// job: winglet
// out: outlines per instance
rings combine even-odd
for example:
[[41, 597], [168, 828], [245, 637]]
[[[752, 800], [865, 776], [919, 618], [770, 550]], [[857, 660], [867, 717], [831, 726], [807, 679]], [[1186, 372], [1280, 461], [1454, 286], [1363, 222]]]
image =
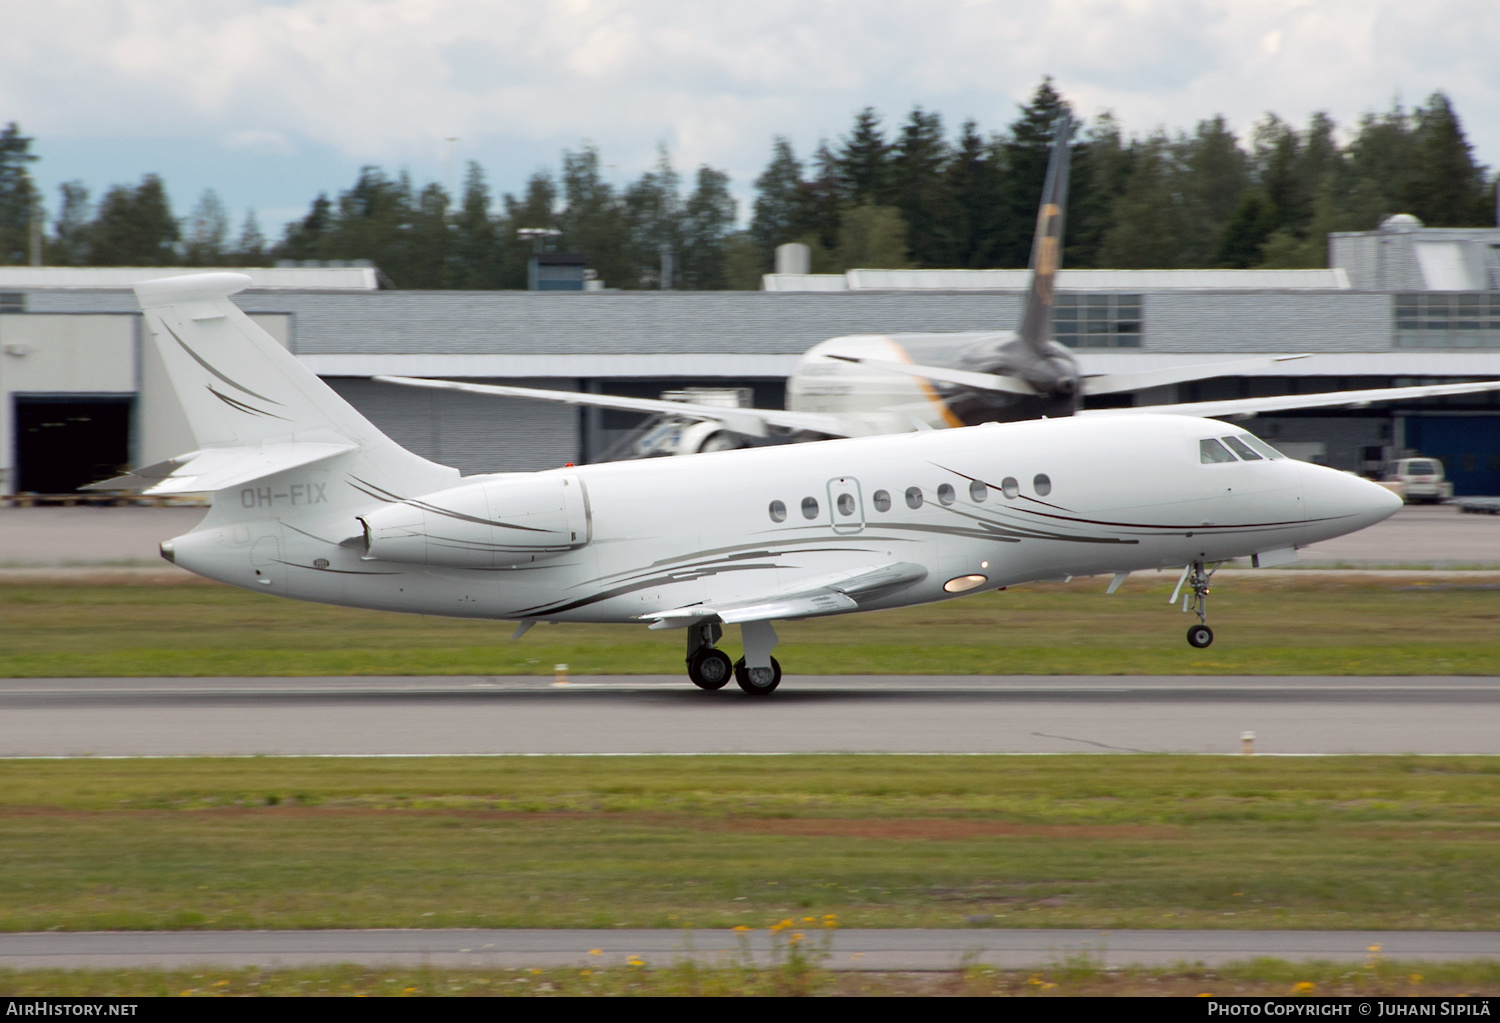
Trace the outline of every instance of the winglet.
[[134, 284], [134, 290], [143, 309], [187, 301], [220, 299], [242, 291], [253, 283], [248, 275], [229, 272], [216, 272], [155, 279]]

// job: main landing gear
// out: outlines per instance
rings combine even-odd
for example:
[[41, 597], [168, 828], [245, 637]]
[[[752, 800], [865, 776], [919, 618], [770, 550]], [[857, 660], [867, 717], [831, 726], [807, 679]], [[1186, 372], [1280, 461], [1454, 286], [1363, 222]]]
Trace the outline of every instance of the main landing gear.
[[[1211, 645], [1214, 637], [1213, 631], [1207, 624], [1207, 599], [1211, 577], [1224, 562], [1217, 562], [1207, 568], [1202, 560], [1197, 560], [1185, 567], [1168, 603], [1177, 603], [1178, 595], [1182, 593], [1182, 612], [1195, 612], [1200, 622], [1187, 630], [1187, 642], [1195, 648], [1204, 649]], [[1184, 586], [1188, 586], [1189, 592], [1183, 593]]]
[[746, 656], [731, 664], [730, 657], [714, 646], [722, 636], [722, 627], [716, 623], [701, 623], [690, 626], [687, 631], [687, 667], [690, 680], [701, 689], [716, 690], [723, 688], [732, 676], [743, 691], [752, 695], [768, 695], [778, 687], [782, 676], [781, 666], [769, 653], [778, 640], [769, 622], [752, 622], [742, 626]]

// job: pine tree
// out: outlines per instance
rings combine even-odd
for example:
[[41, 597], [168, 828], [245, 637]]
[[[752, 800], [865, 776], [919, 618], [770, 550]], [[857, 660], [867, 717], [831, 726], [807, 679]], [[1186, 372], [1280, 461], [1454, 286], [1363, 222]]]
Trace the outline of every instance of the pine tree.
[[773, 264], [775, 247], [797, 239], [802, 229], [802, 165], [795, 155], [790, 142], [785, 136], [776, 136], [773, 142], [772, 158], [766, 168], [755, 180], [756, 197], [753, 203], [750, 236], [760, 251], [763, 269], [769, 270]]
[[399, 249], [405, 262], [396, 265], [403, 287], [415, 289], [442, 289], [455, 287], [454, 232], [449, 217], [450, 199], [445, 188], [436, 183], [429, 183], [420, 190], [411, 206], [409, 223], [403, 227]]
[[214, 266], [223, 264], [228, 244], [229, 224], [228, 214], [217, 194], [211, 189], [205, 189], [187, 220], [183, 246], [184, 263], [189, 266]]
[[232, 258], [236, 265], [250, 267], [267, 265], [269, 261], [266, 249], [266, 239], [259, 225], [258, 218], [254, 209], [249, 209], [246, 213]]
[[1183, 247], [1176, 264], [1188, 267], [1211, 267], [1219, 264], [1219, 251], [1224, 233], [1250, 183], [1248, 159], [1221, 115], [1198, 123], [1193, 136], [1180, 138], [1174, 146], [1181, 174], [1185, 215]]
[[697, 172], [694, 190], [683, 206], [681, 265], [681, 288], [695, 290], [723, 290], [729, 287], [726, 241], [735, 226], [736, 204], [729, 190], [729, 177], [727, 173], [703, 165]]
[[1113, 115], [1107, 112], [1095, 119], [1075, 145], [1071, 165], [1071, 178], [1065, 237], [1063, 266], [1080, 268], [1101, 267], [1100, 252], [1105, 236], [1114, 223], [1114, 207], [1127, 186], [1134, 164], [1135, 148], [1124, 141], [1118, 124]]
[[40, 216], [40, 199], [26, 166], [39, 158], [28, 150], [34, 139], [22, 135], [16, 122], [10, 122], [0, 133], [0, 263], [23, 264], [29, 261], [33, 219]]
[[1270, 235], [1276, 230], [1276, 214], [1273, 206], [1258, 188], [1250, 188], [1243, 194], [1240, 203], [1225, 229], [1218, 251], [1218, 265], [1230, 268], [1251, 268], [1259, 265], [1262, 260], [1262, 249]]
[[1438, 92], [1430, 97], [1426, 106], [1415, 110], [1411, 158], [1399, 186], [1399, 197], [1406, 211], [1417, 216], [1430, 226], [1463, 227], [1483, 224], [1482, 213], [1487, 206], [1484, 170], [1476, 165], [1458, 117], [1445, 94]]
[[889, 160], [889, 186], [892, 205], [899, 209], [908, 226], [907, 248], [917, 266], [940, 267], [953, 266], [958, 258], [955, 205], [946, 176], [950, 155], [943, 133], [940, 115], [914, 107], [904, 125]]
[[656, 165], [624, 190], [625, 217], [629, 231], [632, 258], [637, 268], [636, 284], [642, 287], [669, 289], [677, 282], [662, 279], [663, 252], [672, 253], [674, 262], [680, 257], [682, 247], [680, 181], [665, 147], [659, 147]]
[[1000, 222], [1003, 201], [1001, 169], [996, 158], [996, 146], [980, 136], [976, 121], [965, 121], [945, 174], [947, 190], [952, 202], [953, 266], [968, 268], [989, 267], [993, 242]]
[[1184, 204], [1181, 169], [1176, 160], [1176, 149], [1164, 133], [1157, 132], [1139, 144], [1131, 176], [1113, 211], [1114, 225], [1107, 231], [1100, 250], [1100, 258], [1105, 266], [1123, 268], [1170, 268], [1180, 266], [1189, 232], [1189, 216]]
[[283, 241], [276, 246], [273, 254], [278, 258], [302, 261], [326, 258], [330, 235], [333, 229], [333, 206], [326, 194], [320, 193], [312, 202], [309, 212], [302, 220], [289, 223], [286, 227]]
[[109, 266], [137, 266], [170, 265], [177, 262], [176, 244], [180, 236], [179, 225], [172, 215], [164, 186], [158, 176], [148, 173], [137, 187], [118, 185], [111, 188], [101, 200], [96, 218], [91, 227], [88, 262], [92, 265]]
[[71, 181], [58, 186], [62, 196], [61, 206], [54, 224], [54, 236], [48, 262], [59, 265], [76, 266], [85, 265], [88, 261], [93, 212], [87, 187], [80, 181]]
[[632, 258], [629, 228], [622, 199], [602, 175], [600, 155], [593, 146], [585, 146], [580, 152], [563, 152], [562, 180], [564, 207], [557, 221], [564, 233], [563, 244], [568, 250], [585, 255], [590, 265], [609, 285], [630, 287], [639, 275]]
[[880, 119], [873, 108], [867, 107], [857, 113], [849, 135], [844, 138], [836, 158], [841, 184], [841, 199], [845, 206], [865, 204], [884, 205], [891, 199], [891, 160], [893, 148], [885, 139], [880, 126]]
[[494, 219], [491, 215], [491, 197], [482, 169], [475, 161], [468, 164], [461, 203], [454, 220], [453, 267], [453, 286], [463, 289], [493, 289], [501, 286], [500, 263], [501, 239]]

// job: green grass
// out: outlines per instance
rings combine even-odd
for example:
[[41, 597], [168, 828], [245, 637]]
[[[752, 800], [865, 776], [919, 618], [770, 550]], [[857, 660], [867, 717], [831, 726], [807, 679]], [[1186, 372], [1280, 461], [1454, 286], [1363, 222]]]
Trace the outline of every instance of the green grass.
[[945, 995], [968, 996], [1289, 996], [1462, 996], [1500, 993], [1500, 964], [1485, 961], [1448, 963], [1388, 961], [1374, 956], [1365, 964], [1260, 960], [1211, 968], [1184, 966], [1170, 968], [1103, 970], [1085, 961], [1067, 962], [1042, 970], [1018, 971], [979, 967], [922, 974], [846, 973], [784, 963], [773, 969], [708, 968], [685, 961], [668, 966], [486, 970], [337, 967], [294, 969], [0, 971], [0, 997], [386, 996], [390, 997], [547, 996]]
[[[904, 610], [781, 623], [778, 657], [793, 674], [1492, 674], [1500, 662], [1500, 593], [1490, 585], [1465, 585], [1442, 579], [1297, 579], [1284, 572], [1227, 581], [1213, 588], [1210, 617], [1218, 638], [1208, 651], [1191, 650], [1182, 638], [1191, 619], [1166, 604], [1175, 576], [1146, 576], [1106, 598], [1103, 579], [1027, 587]], [[555, 663], [567, 663], [575, 674], [681, 673], [683, 632], [650, 632], [642, 625], [542, 625], [513, 642], [509, 623], [444, 619], [355, 610], [283, 600], [210, 583], [174, 585], [46, 584], [0, 584], [0, 675], [11, 677], [144, 675], [549, 674]]]
[[916, 757], [857, 756], [711, 757], [676, 758], [215, 759], [0, 761], [0, 930], [381, 927], [763, 927], [779, 919], [834, 914], [840, 926], [1498, 929], [1500, 919], [1500, 761], [1486, 758]]

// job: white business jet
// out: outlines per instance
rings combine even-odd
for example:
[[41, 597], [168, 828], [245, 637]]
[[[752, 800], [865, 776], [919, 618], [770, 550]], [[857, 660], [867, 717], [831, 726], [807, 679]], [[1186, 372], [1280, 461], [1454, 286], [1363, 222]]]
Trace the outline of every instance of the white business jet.
[[[1182, 567], [1183, 610], [1198, 614], [1187, 638], [1197, 648], [1213, 641], [1205, 614], [1209, 577], [1220, 562], [1248, 555], [1264, 566], [1292, 560], [1298, 547], [1357, 530], [1390, 516], [1402, 503], [1387, 491], [1358, 477], [1283, 457], [1251, 435], [1221, 422], [1180, 416], [1072, 417], [547, 470], [466, 477], [398, 447], [246, 316], [228, 297], [251, 283], [244, 274], [209, 273], [141, 283], [134, 288], [198, 449], [96, 486], [162, 495], [212, 491], [213, 506], [199, 528], [161, 544], [163, 556], [192, 572], [247, 589], [310, 601], [403, 612], [520, 621], [517, 636], [536, 621], [632, 622], [686, 630], [687, 674], [702, 689], [720, 689], [732, 676], [746, 693], [768, 694], [780, 683], [773, 622], [934, 602], [1031, 581], [1107, 573], [1112, 593], [1131, 571]], [[744, 654], [735, 664], [718, 646], [723, 625], [741, 626]]]
[[1055, 281], [1060, 264], [1069, 174], [1071, 119], [1065, 114], [1057, 121], [1030, 260], [1031, 279], [1018, 331], [853, 335], [827, 339], [805, 352], [786, 381], [786, 410], [727, 409], [714, 405], [408, 377], [379, 376], [374, 379], [395, 384], [635, 411], [664, 416], [674, 427], [651, 432], [645, 454], [689, 454], [776, 442], [864, 436], [1061, 416], [1144, 413], [1244, 417], [1266, 412], [1324, 407], [1364, 407], [1373, 403], [1500, 390], [1500, 381], [1426, 385], [1094, 410], [1082, 408], [1088, 397], [1243, 373], [1309, 357], [1300, 353], [1112, 374], [1085, 374], [1070, 350], [1052, 340]]

